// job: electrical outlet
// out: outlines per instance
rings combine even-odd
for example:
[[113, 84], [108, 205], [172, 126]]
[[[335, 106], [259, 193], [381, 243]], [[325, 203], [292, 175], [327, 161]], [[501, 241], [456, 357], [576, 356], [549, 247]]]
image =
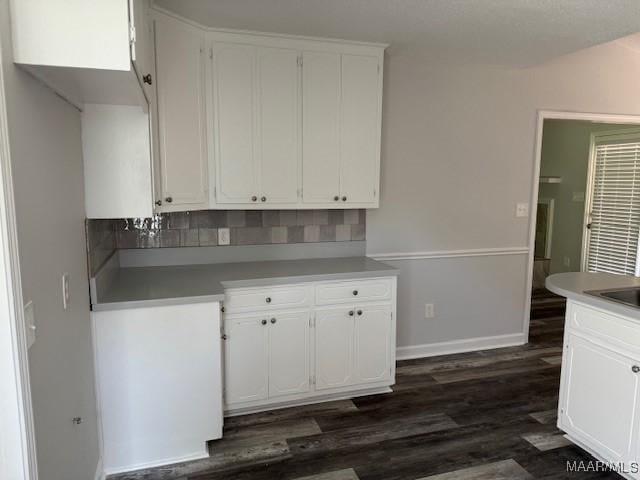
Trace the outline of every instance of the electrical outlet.
[[566, 256], [564, 257], [563, 258], [563, 265], [566, 267], [570, 267], [571, 263], [571, 261], [570, 257]]
[[572, 201], [575, 202], [584, 202], [585, 200], [585, 192], [572, 192]]
[[68, 308], [70, 299], [69, 273], [63, 273], [62, 280], [62, 289], [63, 307], [65, 310]]
[[218, 245], [229, 245], [230, 243], [230, 229], [228, 228], [219, 228], [218, 231]]
[[427, 319], [434, 318], [435, 315], [434, 304], [425, 304], [425, 318]]
[[516, 217], [528, 217], [529, 215], [529, 204], [527, 203], [517, 203], [516, 208]]

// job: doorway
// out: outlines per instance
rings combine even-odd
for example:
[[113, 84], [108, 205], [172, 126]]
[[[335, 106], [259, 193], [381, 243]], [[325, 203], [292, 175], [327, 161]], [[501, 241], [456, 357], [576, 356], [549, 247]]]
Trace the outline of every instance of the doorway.
[[557, 319], [560, 323], [564, 317], [565, 301], [543, 288], [547, 276], [554, 273], [588, 271], [633, 274], [638, 258], [638, 237], [640, 232], [640, 118], [635, 117], [554, 112], [539, 112], [536, 175], [532, 203], [536, 215], [530, 219], [530, 264], [527, 294], [531, 305], [526, 314], [530, 320]]

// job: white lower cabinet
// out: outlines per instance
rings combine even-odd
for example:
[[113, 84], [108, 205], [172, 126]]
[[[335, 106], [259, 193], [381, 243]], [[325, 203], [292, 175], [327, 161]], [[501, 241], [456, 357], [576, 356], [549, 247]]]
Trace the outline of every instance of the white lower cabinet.
[[372, 281], [385, 284], [390, 296], [382, 302], [364, 301], [357, 304], [344, 304], [328, 305], [323, 301], [321, 307], [313, 301], [295, 309], [271, 310], [267, 305], [259, 312], [242, 313], [243, 308], [249, 308], [241, 298], [272, 298], [276, 290], [286, 297], [286, 291], [308, 290], [315, 293], [312, 298], [324, 298], [317, 295], [345, 282], [307, 283], [305, 288], [298, 285], [231, 290], [224, 295], [229, 302], [224, 322], [225, 374], [225, 408], [228, 414], [242, 413], [301, 403], [308, 399], [314, 401], [385, 391], [394, 383], [395, 361], [395, 303], [396, 277], [377, 278], [349, 282], [351, 289], [366, 289]]
[[315, 317], [315, 344], [316, 390], [322, 390], [338, 388], [354, 384], [354, 371], [353, 367], [354, 351], [354, 330], [355, 326], [353, 317], [348, 314], [353, 312], [353, 307], [344, 306], [339, 308], [328, 308], [317, 310]]
[[225, 320], [225, 332], [226, 336], [225, 349], [225, 399], [227, 403], [248, 402], [268, 398], [268, 331], [265, 317], [252, 315]]
[[632, 469], [634, 463], [640, 459], [640, 420], [638, 416], [640, 404], [640, 345], [625, 345], [630, 337], [618, 336], [614, 325], [620, 326], [632, 320], [574, 302], [568, 302], [558, 417], [558, 427], [565, 431], [572, 440], [604, 461], [620, 465], [627, 469], [626, 476], [630, 478], [640, 478]]

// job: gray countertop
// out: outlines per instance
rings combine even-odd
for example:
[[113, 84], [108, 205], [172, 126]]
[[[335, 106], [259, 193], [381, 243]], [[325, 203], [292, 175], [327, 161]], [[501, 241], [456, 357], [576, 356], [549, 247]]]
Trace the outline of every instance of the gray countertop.
[[399, 273], [395, 268], [367, 257], [336, 258], [227, 263], [174, 266], [120, 268], [111, 281], [91, 307], [96, 311], [224, 300], [224, 288], [239, 288], [304, 282], [387, 276], [394, 276]]
[[550, 275], [546, 280], [546, 288], [552, 292], [570, 299], [578, 301], [582, 303], [609, 310], [616, 313], [640, 320], [640, 309], [622, 304], [596, 296], [584, 293], [590, 291], [634, 287], [640, 287], [640, 279], [632, 276], [618, 275], [603, 273], [593, 273], [574, 272], [570, 273], [562, 273]]

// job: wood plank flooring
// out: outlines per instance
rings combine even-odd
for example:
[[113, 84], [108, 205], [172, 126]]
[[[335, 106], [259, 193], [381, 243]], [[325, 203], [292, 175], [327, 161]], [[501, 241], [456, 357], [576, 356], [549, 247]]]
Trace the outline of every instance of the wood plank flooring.
[[562, 311], [557, 302], [538, 309], [531, 323], [530, 343], [524, 346], [398, 362], [397, 382], [393, 393], [225, 419], [225, 438], [210, 442], [211, 457], [201, 460], [114, 476], [109, 480], [267, 480], [450, 480], [567, 479], [622, 478], [611, 472], [567, 472], [566, 462], [595, 460], [579, 448], [569, 443], [555, 427], [563, 327]]

